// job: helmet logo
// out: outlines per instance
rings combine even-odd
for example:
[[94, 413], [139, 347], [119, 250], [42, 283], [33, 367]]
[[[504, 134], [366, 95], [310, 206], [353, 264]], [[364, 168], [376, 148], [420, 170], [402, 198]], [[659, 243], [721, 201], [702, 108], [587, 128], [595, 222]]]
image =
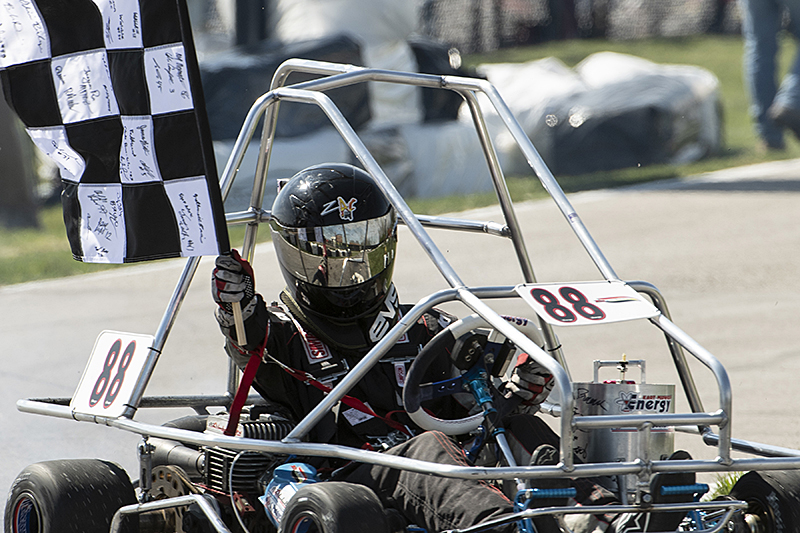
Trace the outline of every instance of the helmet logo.
[[323, 205], [323, 209], [320, 215], [325, 215], [338, 210], [339, 214], [341, 220], [352, 221], [353, 219], [353, 213], [355, 213], [357, 200], [356, 198], [352, 198], [346, 202], [341, 196], [336, 199]]

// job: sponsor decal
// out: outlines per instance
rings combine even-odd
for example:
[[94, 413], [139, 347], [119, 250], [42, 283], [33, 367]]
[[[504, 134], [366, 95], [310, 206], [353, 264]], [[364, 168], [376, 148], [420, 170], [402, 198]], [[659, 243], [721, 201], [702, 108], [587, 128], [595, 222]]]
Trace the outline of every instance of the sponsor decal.
[[335, 200], [325, 203], [320, 214], [323, 216], [338, 210], [340, 219], [346, 221], [353, 221], [353, 216], [356, 209], [357, 198], [352, 198], [346, 201], [340, 196]]
[[291, 474], [294, 480], [299, 483], [302, 483], [309, 479], [308, 473], [303, 469], [301, 465], [295, 464], [291, 464]]
[[637, 412], [664, 413], [669, 412], [672, 401], [672, 395], [652, 395], [642, 394], [633, 390], [632, 392], [620, 392], [619, 398], [614, 401], [619, 406], [620, 412], [624, 413]]
[[301, 335], [303, 339], [303, 344], [309, 363], [314, 364], [331, 359], [332, 355], [330, 350], [325, 343], [324, 343], [311, 333], [302, 331]]
[[[213, 420], [209, 420], [207, 423], [207, 430], [218, 433], [223, 434], [227, 427], [227, 421]], [[238, 424], [235, 432], [235, 436], [243, 437], [243, 430], [241, 424]]]
[[[384, 301], [383, 309], [378, 313], [369, 330], [370, 341], [374, 343], [383, 338], [402, 316], [399, 307], [398, 295], [395, 287], [392, 283]], [[397, 342], [398, 344], [410, 342], [406, 333]], [[396, 316], [398, 320], [394, 320]]]
[[317, 364], [332, 358], [332, 353], [329, 347], [314, 335], [304, 329], [300, 323], [291, 317], [289, 317], [300, 335], [302, 342], [309, 364]]
[[523, 326], [521, 327], [527, 326], [529, 321], [528, 318], [505, 315], [501, 315], [502, 318], [509, 322], [518, 326]]
[[[342, 412], [342, 414], [347, 421], [351, 426], [357, 425], [373, 418], [375, 418], [371, 415], [354, 408], [350, 408]], [[371, 409], [373, 408], [367, 403], [364, 404]]]
[[394, 364], [394, 368], [397, 385], [402, 388], [404, 386], [406, 374], [406, 368], [405, 363], [395, 362]]
[[614, 296], [612, 297], [604, 297], [595, 299], [595, 303], [619, 303], [634, 302], [639, 301], [635, 298], [624, 296]]
[[585, 388], [579, 388], [575, 390], [574, 396], [577, 402], [584, 404], [591, 407], [596, 405], [604, 411], [608, 411], [608, 403], [604, 400], [600, 398], [596, 398], [591, 396], [589, 390]]

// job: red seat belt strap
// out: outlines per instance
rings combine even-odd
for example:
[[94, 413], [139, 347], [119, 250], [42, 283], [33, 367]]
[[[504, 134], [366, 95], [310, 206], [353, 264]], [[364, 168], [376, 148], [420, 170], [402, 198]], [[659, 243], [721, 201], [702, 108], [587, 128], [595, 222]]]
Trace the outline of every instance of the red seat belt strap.
[[259, 350], [250, 352], [250, 358], [243, 372], [243, 375], [231, 406], [229, 412], [228, 423], [224, 432], [225, 435], [234, 436], [240, 419], [241, 411], [247, 399], [250, 388], [262, 359], [268, 336], [268, 331], [265, 335], [264, 340]]

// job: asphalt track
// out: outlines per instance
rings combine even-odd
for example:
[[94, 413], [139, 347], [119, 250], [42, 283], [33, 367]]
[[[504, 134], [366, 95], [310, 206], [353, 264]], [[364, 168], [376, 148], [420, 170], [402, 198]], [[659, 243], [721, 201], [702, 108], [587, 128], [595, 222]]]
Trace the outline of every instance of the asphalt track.
[[[621, 279], [650, 281], [665, 295], [674, 321], [724, 363], [734, 390], [733, 437], [800, 449], [800, 397], [797, 393], [800, 364], [800, 161], [786, 161], [728, 170], [687, 179], [617, 190], [570, 195], [573, 205]], [[90, 275], [0, 288], [0, 336], [4, 350], [0, 372], [0, 488], [7, 490], [17, 473], [29, 463], [56, 458], [96, 457], [115, 460], [135, 477], [137, 435], [96, 425], [21, 413], [14, 406], [19, 398], [72, 396], [98, 333], [107, 330], [154, 333], [184, 263], [180, 259]], [[148, 389], [148, 395], [224, 393], [226, 362], [208, 288], [213, 259], [204, 258]], [[574, 381], [590, 381], [592, 359], [646, 358], [648, 383], [678, 383], [661, 334], [647, 322], [558, 329]], [[577, 281], [601, 278], [550, 200], [518, 204], [518, 214], [538, 281]], [[431, 231], [444, 254], [468, 285], [514, 284], [522, 280], [509, 243], [497, 237]], [[412, 302], [445, 286], [445, 281], [402, 227], [395, 278], [402, 300]], [[270, 244], [258, 247], [255, 264], [258, 290], [268, 298], [277, 294], [283, 285]], [[718, 406], [718, 391], [709, 371], [693, 361], [692, 366], [707, 411]], [[714, 458], [716, 453], [691, 436], [678, 435], [677, 446], [689, 449], [695, 457]], [[191, 412], [141, 410], [135, 418], [156, 424]], [[497, 305], [500, 311], [531, 316], [532, 312], [512, 301]], [[482, 220], [500, 220], [494, 208], [464, 214]], [[686, 402], [679, 398], [678, 409], [686, 411]]]

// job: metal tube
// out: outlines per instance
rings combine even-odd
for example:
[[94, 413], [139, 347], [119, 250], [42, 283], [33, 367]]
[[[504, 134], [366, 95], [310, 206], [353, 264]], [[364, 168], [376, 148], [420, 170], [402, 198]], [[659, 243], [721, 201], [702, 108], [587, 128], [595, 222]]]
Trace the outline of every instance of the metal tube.
[[484, 467], [476, 466], [457, 466], [434, 463], [338, 445], [296, 442], [271, 441], [204, 433], [139, 422], [123, 417], [114, 419], [86, 416], [76, 417], [68, 406], [46, 404], [29, 400], [19, 400], [16, 405], [21, 412], [92, 422], [143, 435], [167, 439], [200, 446], [218, 446], [230, 449], [279, 454], [335, 458], [451, 478], [468, 479], [513, 479], [520, 478], [543, 479], [559, 477], [593, 477], [602, 475], [637, 474], [646, 468], [654, 472], [731, 472], [751, 470], [800, 470], [800, 457], [790, 457], [747, 459], [735, 459], [728, 463], [717, 460], [654, 461], [647, 465], [641, 461], [585, 464], [577, 464], [570, 470], [557, 466]]
[[411, 85], [430, 88], [460, 90], [480, 90], [480, 85], [475, 78], [465, 78], [377, 69], [370, 69], [363, 68], [335, 74], [326, 77], [295, 84], [288, 86], [294, 89], [320, 91], [320, 92], [364, 82], [381, 82]]
[[220, 186], [223, 202], [227, 197], [231, 188], [242, 162], [249, 143], [254, 133], [259, 120], [266, 106], [275, 99], [275, 95], [271, 93], [266, 93], [257, 99], [251, 107], [244, 121], [222, 174], [220, 178]]
[[[570, 507], [550, 507], [530, 509], [518, 513], [477, 524], [463, 529], [447, 530], [442, 533], [476, 533], [494, 529], [500, 526], [521, 520], [550, 515], [566, 515], [589, 514], [597, 513], [597, 508], [592, 506], [574, 506]], [[702, 533], [716, 533], [724, 529], [735, 511], [747, 509], [747, 503], [740, 501], [727, 501], [723, 502], [703, 502], [676, 504], [662, 504], [653, 506], [647, 510], [654, 512], [706, 510], [719, 510], [726, 509], [727, 512], [715, 527], [707, 530], [703, 530]], [[609, 505], [602, 506], [603, 512], [609, 514], [632, 513], [643, 512], [641, 507], [629, 505]]]
[[[506, 225], [489, 221], [477, 221], [438, 216], [416, 215], [422, 225], [439, 229], [489, 234], [494, 236], [509, 237], [510, 233]], [[247, 210], [225, 214], [228, 225], [239, 225], [253, 222], [258, 223], [268, 222], [272, 214], [268, 210], [251, 208]]]
[[727, 372], [721, 362], [708, 351], [663, 315], [660, 315], [649, 320], [687, 350], [712, 371], [718, 384], [719, 394], [720, 410], [727, 420], [720, 423], [719, 444], [719, 455], [721, 460], [727, 463], [731, 461], [730, 453], [731, 445], [732, 390]]
[[[265, 190], [268, 170], [275, 137], [280, 101], [276, 100], [273, 105], [266, 106], [262, 135], [254, 180], [254, 186], [251, 194], [250, 209], [261, 209]], [[274, 74], [270, 84], [271, 91], [283, 86], [292, 72], [299, 71], [327, 75], [333, 73], [343, 73], [355, 70], [362, 70], [363, 67], [305, 60], [291, 59], [281, 64]], [[257, 225], [251, 223], [246, 230], [242, 256], [251, 261], [257, 233]]]
[[312, 74], [328, 75], [345, 73], [350, 72], [367, 70], [363, 67], [312, 60], [292, 58], [283, 62], [278, 68], [273, 76], [270, 87], [272, 89], [279, 87], [284, 86], [289, 75], [294, 72], [302, 72]]
[[572, 425], [574, 401], [571, 381], [565, 370], [555, 359], [545, 352], [531, 340], [484, 303], [474, 294], [466, 289], [458, 289], [458, 296], [460, 300], [483, 318], [495, 329], [527, 353], [550, 372], [559, 388], [561, 399], [562, 416], [560, 420], [561, 434], [561, 461], [568, 472], [573, 468], [574, 460], [572, 451], [573, 439], [573, 429]]
[[284, 440], [288, 442], [297, 442], [310, 431], [367, 373], [416, 322], [426, 311], [435, 305], [455, 299], [455, 289], [448, 289], [436, 293], [420, 301], [400, 319], [396, 325], [346, 374], [342, 377], [340, 381], [295, 427]]
[[514, 211], [512, 202], [500, 164], [484, 119], [474, 93], [470, 92], [462, 92], [461, 94], [465, 99], [470, 111], [489, 168], [490, 174], [504, 219], [508, 227], [512, 243], [522, 270], [523, 276], [527, 283], [535, 283], [536, 279], [522, 235], [518, 220]]
[[504, 459], [506, 460], [508, 466], [515, 467], [513, 466], [518, 466], [506, 438], [504, 433], [499, 433], [495, 435], [495, 439], [497, 444], [500, 449]]
[[[276, 100], [266, 107], [262, 134], [250, 202], [250, 210], [261, 210], [266, 186], [267, 173], [277, 121], [277, 109], [280, 101]], [[249, 262], [253, 263], [253, 256], [259, 224], [255, 221], [249, 223], [246, 228], [242, 250], [242, 257]]]
[[[690, 406], [693, 412], [702, 412], [706, 410], [703, 407], [702, 401], [693, 378], [692, 374], [680, 345], [672, 339], [669, 335], [665, 335], [674, 362], [685, 393]], [[653, 284], [642, 281], [628, 281], [626, 283], [638, 292], [646, 294], [655, 306], [667, 319], [672, 320], [665, 300], [658, 289]]]
[[226, 214], [226, 221], [228, 226], [235, 225], [245, 224], [253, 222], [258, 223], [262, 223], [269, 220], [270, 216], [270, 211], [248, 209], [247, 211], [242, 211]]
[[231, 533], [230, 531], [211, 505], [204, 497], [198, 494], [193, 494], [177, 497], [137, 504], [128, 505], [120, 508], [115, 514], [110, 525], [110, 533], [116, 533], [120, 531], [122, 520], [125, 516], [132, 515], [136, 515], [150, 511], [163, 510], [195, 504], [199, 506], [215, 530], [220, 533]]
[[[447, 217], [416, 215], [417, 218], [423, 226], [427, 226], [442, 229], [483, 233], [503, 237], [510, 237], [510, 232], [507, 226], [499, 223], [474, 221]], [[399, 223], [405, 223], [401, 219]]]
[[[734, 450], [764, 457], [800, 457], [800, 451], [792, 449], [760, 443], [739, 439], [731, 438], [731, 445]], [[710, 446], [717, 446], [719, 443], [719, 435], [712, 432], [710, 429], [702, 433], [703, 441]]]
[[[500, 204], [511, 230], [512, 238], [526, 281], [535, 283], [535, 276], [512, 208], [510, 199], [498, 160], [485, 124], [474, 96], [471, 91], [478, 90], [485, 92], [485, 84], [475, 79], [443, 76], [422, 75], [380, 70], [354, 69], [346, 72], [332, 68], [331, 64], [310, 63], [306, 62], [295, 67], [315, 69], [315, 72], [344, 72], [319, 80], [314, 80], [291, 86], [297, 89], [311, 89], [319, 91], [366, 81], [379, 81], [409, 84], [454, 90], [463, 96], [470, 107], [479, 137], [484, 150]], [[569, 370], [558, 340], [549, 324], [537, 317], [540, 323], [548, 349], [569, 375]], [[549, 172], [546, 166], [542, 161], [542, 167]], [[560, 191], [560, 187], [556, 183], [554, 187]], [[545, 189], [551, 189], [545, 184]]]
[[330, 76], [293, 85], [292, 89], [303, 89], [322, 91], [368, 81], [377, 81], [404, 84], [434, 88], [445, 88], [457, 91], [479, 91], [484, 93], [518, 144], [529, 164], [553, 199], [604, 277], [610, 280], [619, 279], [582, 222], [547, 166], [493, 85], [484, 80], [451, 76], [440, 76], [375, 69], [335, 69], [331, 65], [318, 62], [293, 63], [295, 69], [305, 68], [314, 69], [319, 73], [340, 72]]
[[[474, 93], [470, 91], [459, 92], [465, 99], [471, 113], [475, 127], [485, 154], [491, 177], [503, 215], [509, 230], [511, 240], [526, 283], [536, 283], [536, 278], [515, 212], [509, 191], [483, 115]], [[569, 368], [559, 342], [551, 325], [537, 315], [538, 324], [542, 330], [547, 351], [552, 354], [570, 376]]]
[[153, 345], [148, 352], [143, 368], [137, 379], [133, 389], [130, 403], [126, 405], [124, 416], [132, 418], [137, 410], [156, 365], [169, 333], [174, 323], [200, 261], [201, 257], [190, 257], [187, 261], [172, 296], [164, 313], [154, 338]]
[[428, 235], [414, 214], [352, 128], [338, 109], [326, 95], [317, 92], [287, 88], [280, 88], [273, 91], [279, 98], [302, 103], [316, 103], [328, 117], [355, 155], [375, 180], [378, 186], [390, 202], [432, 260], [451, 287], [460, 287], [464, 285], [458, 275]]
[[[200, 261], [200, 257], [189, 257], [155, 335], [154, 345], [148, 354], [142, 371], [135, 385], [131, 401], [123, 416], [130, 417], [134, 416], [167, 338]], [[251, 108], [245, 120], [235, 143], [233, 150], [220, 179], [220, 187], [223, 202], [227, 197], [234, 179], [243, 159], [247, 145], [255, 130], [258, 120], [265, 106], [276, 97], [268, 93], [261, 96]], [[229, 379], [229, 393], [231, 388]]]
[[486, 81], [480, 79], [479, 83], [482, 90], [486, 95], [512, 135], [525, 156], [529, 164], [568, 222], [601, 273], [608, 280], [615, 280], [619, 279], [611, 266], [593, 239], [544, 161], [493, 85]]
[[[575, 428], [584, 429], [630, 427], [640, 428], [651, 422], [654, 426], [661, 427], [681, 425], [704, 424], [708, 425], [715, 424], [723, 424], [727, 421], [727, 417], [721, 410], [716, 413], [668, 414], [647, 414], [580, 416], [575, 416], [573, 424]], [[562, 413], [564, 409], [562, 404]]]

